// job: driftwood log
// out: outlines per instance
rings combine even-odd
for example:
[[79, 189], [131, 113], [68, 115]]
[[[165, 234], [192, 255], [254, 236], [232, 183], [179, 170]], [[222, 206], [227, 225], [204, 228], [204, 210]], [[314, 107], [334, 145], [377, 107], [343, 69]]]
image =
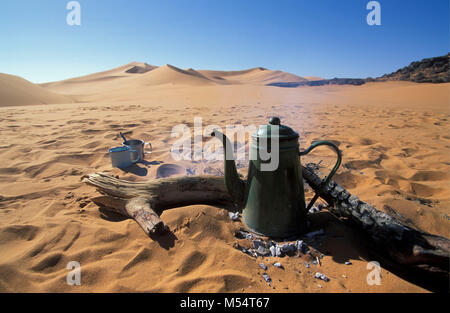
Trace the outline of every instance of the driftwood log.
[[133, 218], [148, 235], [164, 232], [167, 228], [159, 216], [164, 210], [185, 205], [194, 204], [231, 204], [231, 198], [225, 187], [223, 177], [209, 176], [187, 176], [171, 178], [157, 179], [145, 182], [131, 182], [118, 179], [110, 175], [102, 173], [96, 173], [83, 176], [82, 181], [97, 188], [97, 190], [104, 195], [90, 199], [95, 203], [119, 214]]
[[[328, 203], [330, 212], [355, 226], [366, 234], [372, 246], [391, 261], [405, 268], [410, 269], [446, 280], [448, 285], [449, 273], [450, 240], [440, 236], [430, 234], [410, 227], [389, 215], [360, 200], [348, 192], [341, 186], [332, 181], [323, 189], [322, 180], [315, 172], [313, 167], [302, 167], [303, 178], [314, 191], [322, 190], [319, 196]], [[148, 235], [161, 232], [167, 229], [159, 217], [163, 210], [175, 207], [192, 204], [225, 204], [241, 206], [242, 204], [233, 204], [231, 198], [226, 189], [223, 177], [211, 176], [188, 176], [159, 179], [143, 182], [128, 182], [103, 173], [97, 173], [84, 176], [82, 181], [95, 187], [103, 196], [93, 198], [92, 201], [116, 212], [134, 219]]]
[[[387, 257], [391, 261], [405, 269], [410, 270], [415, 274], [422, 275], [440, 280], [439, 284], [448, 291], [449, 282], [450, 248], [450, 240], [444, 237], [431, 234], [408, 226], [392, 216], [378, 210], [369, 204], [352, 195], [341, 186], [331, 180], [320, 195], [329, 205], [328, 210], [336, 216], [344, 219], [367, 235], [370, 240], [370, 245], [376, 249], [379, 255]], [[315, 172], [313, 167], [303, 167], [302, 176], [312, 189], [319, 192], [322, 180]]]

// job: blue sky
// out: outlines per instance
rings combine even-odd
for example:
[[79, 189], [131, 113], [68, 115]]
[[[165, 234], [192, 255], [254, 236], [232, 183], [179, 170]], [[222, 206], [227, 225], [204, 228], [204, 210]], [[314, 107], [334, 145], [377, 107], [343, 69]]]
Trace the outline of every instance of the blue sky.
[[105, 70], [134, 61], [140, 61], [156, 65], [171, 64], [182, 68], [234, 70], [261, 66], [290, 72], [302, 76], [314, 75], [327, 78], [338, 77], [358, 77], [377, 76], [391, 72], [416, 60], [449, 53], [449, 0], [379, 0], [381, 7], [381, 26], [369, 26], [366, 22], [368, 0], [279, 0], [275, 1], [251, 0], [81, 0], [81, 26], [67, 26], [66, 21], [68, 0], [1, 0], [0, 5], [0, 72], [21, 76], [33, 82], [53, 81]]

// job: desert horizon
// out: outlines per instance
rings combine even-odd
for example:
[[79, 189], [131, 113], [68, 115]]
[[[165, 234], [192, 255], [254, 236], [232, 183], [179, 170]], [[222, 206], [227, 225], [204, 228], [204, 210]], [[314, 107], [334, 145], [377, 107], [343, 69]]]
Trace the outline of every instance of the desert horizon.
[[[399, 81], [369, 82], [361, 86], [346, 85], [306, 86], [291, 88], [267, 86], [271, 82], [289, 82], [305, 79], [286, 73], [258, 68], [234, 72], [181, 69], [168, 65], [156, 67], [141, 63], [131, 63], [111, 70], [57, 82], [33, 85], [16, 78], [11, 85], [2, 82], [2, 139], [0, 152], [5, 163], [2, 173], [2, 250], [13, 252], [3, 256], [2, 277], [10, 277], [14, 280], [2, 280], [2, 291], [70, 291], [72, 287], [65, 284], [65, 262], [77, 258], [89, 274], [77, 291], [221, 292], [225, 291], [276, 292], [424, 292], [422, 288], [383, 268], [383, 286], [369, 286], [360, 277], [371, 254], [356, 237], [354, 231], [321, 211], [316, 219], [326, 225], [322, 264], [314, 270], [326, 272], [332, 279], [318, 287], [304, 265], [308, 258], [268, 258], [264, 263], [282, 262], [285, 270], [272, 269], [267, 272], [276, 280], [270, 288], [259, 274], [258, 262], [233, 248], [234, 232], [243, 224], [230, 221], [222, 207], [195, 205], [165, 211], [161, 217], [173, 231], [174, 239], [150, 240], [134, 221], [104, 214], [89, 198], [96, 196], [95, 189], [80, 183], [80, 177], [93, 172], [106, 172], [129, 181], [146, 181], [150, 179], [197, 174], [217, 174], [223, 170], [223, 162], [173, 160], [170, 153], [172, 127], [178, 124], [192, 125], [196, 116], [202, 117], [205, 124], [230, 125], [266, 124], [270, 116], [279, 116], [283, 124], [299, 131], [301, 147], [305, 148], [312, 142], [322, 138], [334, 141], [343, 152], [343, 165], [334, 178], [337, 182], [381, 210], [387, 205], [412, 225], [430, 233], [449, 237], [449, 189], [441, 185], [448, 181], [448, 147], [449, 83], [434, 84]], [[112, 169], [107, 149], [121, 144], [119, 131], [129, 137], [152, 142], [153, 151], [145, 163], [138, 163], [128, 170]], [[327, 167], [331, 166], [331, 155], [323, 150], [305, 158], [302, 163], [325, 161]], [[156, 286], [145, 277], [160, 277]], [[364, 116], [372, 116], [371, 121], [363, 120]], [[420, 199], [430, 199], [423, 205]], [[248, 141], [241, 143], [248, 149]], [[41, 104], [53, 101], [57, 104]]]

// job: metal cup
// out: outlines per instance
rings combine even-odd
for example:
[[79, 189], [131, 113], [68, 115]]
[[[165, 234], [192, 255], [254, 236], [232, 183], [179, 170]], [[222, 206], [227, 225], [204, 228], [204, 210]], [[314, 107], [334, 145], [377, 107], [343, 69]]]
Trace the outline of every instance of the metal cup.
[[[145, 154], [150, 154], [152, 150], [152, 146], [150, 142], [145, 143], [144, 141], [136, 139], [132, 139], [122, 142], [123, 146], [127, 146], [131, 148], [130, 149], [136, 151], [132, 153], [133, 158], [139, 158], [141, 161], [145, 159]], [[145, 151], [144, 147], [147, 143], [150, 147], [150, 151]]]
[[121, 147], [117, 147], [109, 149], [110, 156], [112, 165], [113, 167], [117, 167], [122, 169], [130, 167], [133, 164], [139, 161], [139, 157], [133, 157], [133, 154], [136, 154], [136, 150], [132, 150], [129, 146], [119, 146]]

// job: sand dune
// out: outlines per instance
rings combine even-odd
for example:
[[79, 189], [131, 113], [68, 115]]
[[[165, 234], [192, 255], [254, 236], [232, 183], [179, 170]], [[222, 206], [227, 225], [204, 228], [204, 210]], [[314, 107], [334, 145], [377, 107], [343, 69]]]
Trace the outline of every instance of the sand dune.
[[220, 85], [243, 84], [265, 85], [272, 83], [295, 82], [302, 82], [307, 81], [307, 79], [288, 73], [280, 71], [274, 71], [259, 67], [251, 69], [239, 71], [225, 71], [197, 70], [190, 68], [184, 70], [169, 64], [159, 67], [143, 63], [133, 62], [107, 71], [56, 82], [41, 84], [41, 86], [58, 93], [75, 95], [96, 93], [96, 89], [126, 89], [129, 87], [133, 88], [139, 85], [146, 86], [167, 85]]
[[[343, 162], [335, 179], [351, 192], [380, 209], [399, 216], [415, 227], [449, 237], [450, 222], [449, 153], [449, 84], [432, 85], [407, 82], [368, 83], [362, 86], [333, 86], [284, 88], [264, 86], [267, 79], [294, 79], [289, 76], [260, 68], [234, 72], [184, 70], [168, 65], [156, 68], [140, 63], [131, 63], [110, 71], [38, 86], [26, 84], [19, 78], [13, 79], [33, 90], [65, 92], [71, 97], [56, 95], [62, 99], [76, 98], [80, 103], [6, 107], [0, 108], [0, 157], [4, 163], [0, 166], [0, 291], [55, 292], [93, 291], [210, 292], [424, 292], [419, 283], [383, 268], [381, 286], [366, 284], [367, 262], [375, 260], [362, 236], [324, 211], [311, 215], [311, 230], [323, 228], [326, 235], [319, 240], [307, 242], [324, 255], [320, 265], [312, 265], [309, 257], [253, 259], [233, 248], [235, 230], [243, 226], [242, 222], [231, 222], [225, 208], [197, 205], [168, 210], [161, 215], [172, 231], [172, 235], [149, 239], [135, 222], [103, 210], [88, 199], [99, 194], [92, 188], [80, 183], [80, 176], [95, 171], [109, 172], [131, 182], [178, 175], [205, 174], [217, 175], [224, 170], [220, 161], [174, 161], [170, 149], [177, 138], [171, 136], [172, 126], [182, 123], [192, 126], [196, 116], [203, 118], [203, 125], [265, 124], [269, 116], [278, 115], [283, 123], [298, 131], [302, 148], [319, 139], [333, 140], [343, 152]], [[139, 163], [124, 171], [111, 167], [107, 149], [121, 144], [120, 131], [127, 136], [153, 142], [153, 152], [144, 163]], [[301, 159], [303, 163], [322, 161], [324, 174], [333, 164], [333, 153], [323, 148]], [[81, 286], [70, 286], [66, 284], [67, 264], [70, 260], [81, 263]], [[260, 261], [267, 265], [273, 284], [269, 287], [262, 277]], [[328, 283], [318, 281], [313, 276], [317, 270], [331, 278]], [[42, 103], [37, 96], [30, 96], [32, 105]], [[271, 266], [277, 261], [283, 264], [284, 270]], [[247, 162], [240, 162], [241, 171], [245, 174]], [[248, 150], [248, 140], [237, 145]], [[0, 102], [10, 104], [5, 99], [2, 91]]]
[[289, 73], [278, 71], [274, 71], [259, 67], [247, 70], [239, 71], [209, 71], [207, 70], [199, 71], [217, 82], [233, 84], [263, 84], [263, 85], [276, 82], [302, 82], [307, 80], [303, 78]]
[[137, 74], [135, 73], [141, 74], [145, 73], [154, 69], [158, 67], [144, 63], [133, 63], [137, 65], [134, 65], [129, 69], [124, 72], [128, 73]]
[[167, 64], [142, 75], [137, 83], [145, 86], [152, 85], [172, 84], [177, 85], [177, 84], [188, 85], [201, 85], [214, 84], [209, 79], [200, 73], [192, 69], [183, 70], [171, 65]]
[[138, 62], [132, 62], [119, 67], [118, 67], [105, 71], [100, 72], [78, 77], [68, 79], [57, 82], [53, 82], [41, 84], [44, 87], [49, 87], [54, 85], [63, 84], [69, 84], [81, 82], [96, 82], [99, 80], [104, 80], [110, 78], [125, 77], [134, 76], [128, 74], [140, 74], [145, 73], [158, 67], [157, 66], [147, 65], [149, 64]]
[[99, 89], [112, 89], [120, 87], [127, 80], [135, 78], [156, 68], [156, 66], [145, 64], [147, 63], [132, 62], [125, 65], [109, 70], [60, 81], [41, 84], [41, 86], [51, 91], [63, 94], [70, 94], [75, 95], [95, 93]]
[[72, 102], [71, 98], [54, 93], [28, 81], [20, 77], [6, 74], [0, 73], [0, 107], [7, 106], [13, 106], [32, 105], [41, 104], [64, 103]]

